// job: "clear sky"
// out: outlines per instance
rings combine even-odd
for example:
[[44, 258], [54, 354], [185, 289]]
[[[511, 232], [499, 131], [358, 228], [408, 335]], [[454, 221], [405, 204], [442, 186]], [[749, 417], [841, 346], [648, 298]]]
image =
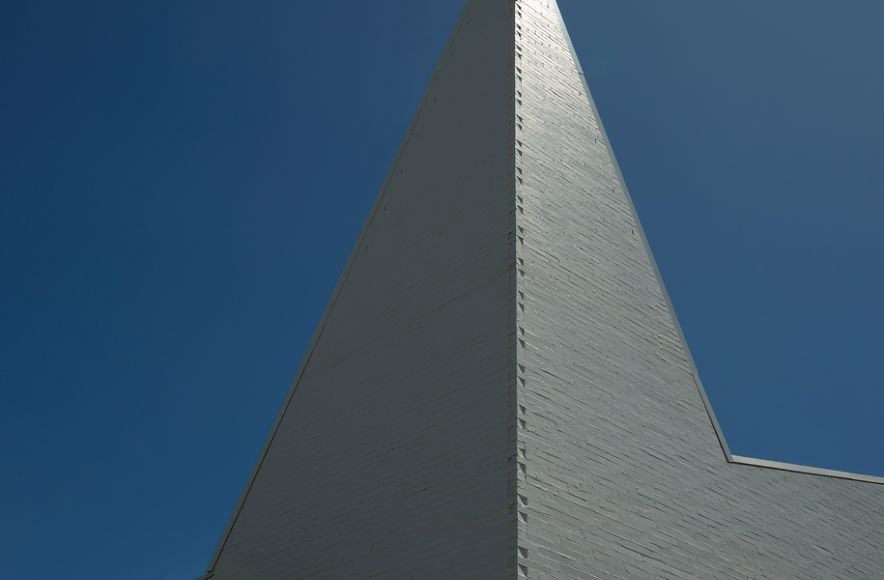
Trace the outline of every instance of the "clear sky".
[[[196, 577], [208, 561], [293, 377], [310, 337], [459, 12], [461, 0], [245, 1], [154, 0], [150, 2], [28, 0], [0, 5], [0, 449], [3, 459], [0, 576], [7, 579], [174, 580]], [[884, 476], [884, 382], [880, 370], [884, 340], [884, 66], [884, 3], [872, 0], [751, 0], [739, 2], [618, 0], [560, 0], [566, 20], [715, 409], [735, 453]]]

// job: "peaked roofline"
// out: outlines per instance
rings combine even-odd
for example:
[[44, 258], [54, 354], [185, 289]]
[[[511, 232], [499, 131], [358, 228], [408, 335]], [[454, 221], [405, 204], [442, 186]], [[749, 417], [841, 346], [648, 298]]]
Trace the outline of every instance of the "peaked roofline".
[[[741, 465], [884, 485], [884, 477], [874, 476], [733, 455], [700, 379], [698, 370], [652, 250], [613, 150], [602, 120], [590, 91], [586, 77], [559, 8], [558, 17], [578, 74], [581, 78], [589, 104], [596, 118], [619, 181], [623, 188], [628, 205], [657, 280], [683, 346], [694, 382], [720, 445], [726, 462]], [[295, 393], [298, 384], [321, 336], [341, 290], [349, 275], [354, 258], [361, 250], [367, 232], [384, 199], [384, 194], [399, 165], [402, 155], [412, 138], [436, 79], [435, 71], [428, 88], [422, 97], [416, 113], [412, 119], [405, 138], [400, 146], [361, 232], [325, 309], [283, 405], [268, 436], [219, 542], [211, 558], [206, 572], [199, 580], [207, 580], [213, 576], [215, 568], [277, 432]], [[458, 18], [455, 29], [446, 46], [450, 46], [468, 16], [470, 3], [468, 2]], [[446, 49], [434, 70], [438, 72], [441, 62], [445, 59]]]
[[589, 87], [588, 81], [559, 7], [557, 13], [578, 74], [582, 81], [587, 98], [597, 121], [610, 157], [612, 161], [645, 249], [648, 255], [667, 307], [671, 315], [685, 351], [694, 381], [725, 458], [728, 463], [796, 473], [884, 485], [884, 477], [781, 462], [771, 460], [747, 457], [732, 454], [701, 380], [698, 369], [676, 313], [670, 296], [649, 243], [643, 226], [615, 154]]

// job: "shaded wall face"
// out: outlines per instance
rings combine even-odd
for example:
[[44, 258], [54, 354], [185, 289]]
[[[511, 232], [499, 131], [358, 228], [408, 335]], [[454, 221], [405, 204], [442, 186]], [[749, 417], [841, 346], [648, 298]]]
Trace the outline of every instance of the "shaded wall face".
[[503, 578], [513, 567], [513, 539], [508, 497], [512, 435], [511, 343], [513, 150], [512, 5], [506, 0], [483, 0], [470, 2], [435, 74], [413, 126], [330, 309], [293, 396], [216, 565], [214, 579], [261, 580], [300, 578]]
[[575, 62], [554, 1], [519, 0], [517, 66], [521, 69], [517, 165], [521, 179], [516, 192], [524, 211], [518, 215], [524, 275], [519, 277], [519, 332], [524, 341], [518, 351], [521, 390], [518, 398], [524, 421], [517, 437], [525, 459], [518, 493], [525, 498], [519, 530], [520, 566], [528, 577], [569, 578], [693, 577], [698, 578], [884, 578], [884, 486], [727, 463], [695, 382], [695, 373], [643, 242], [641, 232]]

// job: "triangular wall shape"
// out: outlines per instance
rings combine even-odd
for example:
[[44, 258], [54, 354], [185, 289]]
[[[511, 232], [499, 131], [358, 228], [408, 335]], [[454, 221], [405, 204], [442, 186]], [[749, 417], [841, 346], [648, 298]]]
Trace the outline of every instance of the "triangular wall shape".
[[318, 329], [289, 398], [212, 565], [216, 579], [428, 577], [499, 577], [514, 565], [508, 497], [513, 416], [512, 369], [514, 270], [513, 62], [514, 7], [509, 0], [473, 0], [465, 8]]
[[296, 381], [206, 575], [215, 579], [349, 578], [867, 578], [884, 576], [884, 490], [879, 479], [732, 457], [712, 413], [587, 88], [554, 0], [469, 0], [314, 339]]

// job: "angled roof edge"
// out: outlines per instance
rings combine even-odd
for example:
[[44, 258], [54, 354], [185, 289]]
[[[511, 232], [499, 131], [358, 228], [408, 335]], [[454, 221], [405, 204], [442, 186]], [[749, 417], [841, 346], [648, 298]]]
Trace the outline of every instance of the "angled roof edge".
[[331, 314], [335, 303], [349, 275], [353, 262], [364, 246], [364, 241], [374, 218], [380, 211], [384, 200], [384, 196], [408, 145], [411, 141], [437, 78], [437, 74], [448, 52], [448, 48], [454, 41], [467, 18], [470, 5], [468, 1], [459, 15], [452, 33], [446, 42], [445, 47], [438, 59], [424, 93], [420, 97], [417, 109], [409, 122], [408, 129], [396, 153], [392, 163], [373, 202], [355, 243], [342, 270], [299, 365], [298, 369], [256, 461], [238, 498], [220, 539], [213, 552], [204, 575], [196, 580], [208, 580], [214, 576], [214, 572], [264, 461], [277, 434], [283, 419], [293, 399], [301, 378], [304, 373]]
[[621, 170], [588, 84], [587, 78], [581, 64], [560, 8], [558, 13], [562, 30], [568, 43], [577, 72], [583, 83], [589, 104], [598, 122], [600, 130], [614, 166], [646, 251], [648, 255], [667, 307], [673, 319], [684, 349], [698, 393], [703, 403], [726, 460], [730, 464], [750, 466], [768, 469], [884, 485], [884, 477], [786, 463], [769, 460], [746, 457], [732, 454], [701, 380], [698, 369], [676, 313], [670, 296], [649, 243], [643, 226]]
[[880, 477], [835, 470], [786, 463], [762, 459], [732, 455], [727, 459], [730, 463], [798, 473], [836, 478], [884, 485], [884, 477]]

